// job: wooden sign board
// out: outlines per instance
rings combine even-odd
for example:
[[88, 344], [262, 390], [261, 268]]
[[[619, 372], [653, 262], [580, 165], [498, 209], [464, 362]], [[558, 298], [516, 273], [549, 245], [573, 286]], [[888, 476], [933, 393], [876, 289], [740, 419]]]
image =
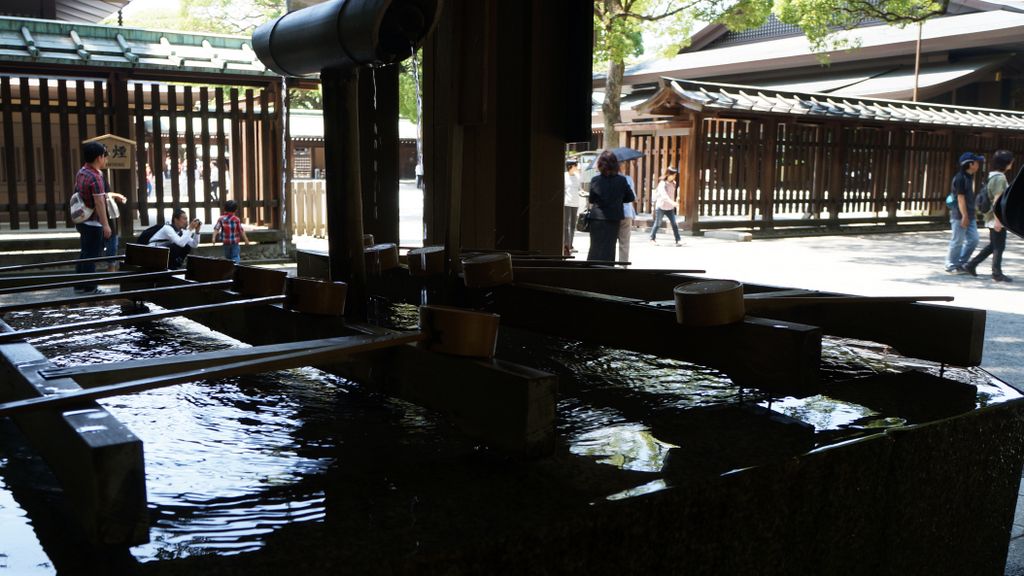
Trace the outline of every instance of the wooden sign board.
[[132, 168], [134, 160], [134, 151], [136, 143], [132, 140], [114, 135], [110, 134], [105, 134], [81, 142], [84, 143], [96, 142], [104, 145], [108, 153], [106, 168], [111, 169], [128, 169]]

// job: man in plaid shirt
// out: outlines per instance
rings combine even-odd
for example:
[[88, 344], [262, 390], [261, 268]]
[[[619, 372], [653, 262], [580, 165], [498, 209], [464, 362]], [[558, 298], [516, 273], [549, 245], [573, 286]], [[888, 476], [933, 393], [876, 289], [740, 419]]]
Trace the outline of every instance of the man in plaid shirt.
[[237, 209], [237, 203], [233, 200], [225, 201], [224, 212], [217, 221], [214, 228], [215, 242], [219, 236], [223, 243], [224, 253], [224, 257], [237, 263], [240, 261], [240, 247], [239, 240], [246, 243], [249, 242], [241, 222], [235, 213]]
[[[84, 163], [76, 175], [74, 192], [78, 192], [85, 205], [94, 210], [90, 218], [84, 222], [76, 224], [76, 229], [80, 235], [80, 248], [79, 259], [90, 259], [99, 257], [104, 248], [105, 243], [113, 234], [106, 210], [106, 198], [107, 186], [101, 170], [106, 168], [107, 152], [103, 145], [95, 142], [90, 142], [81, 146]], [[76, 273], [94, 273], [96, 268], [94, 262], [78, 262], [76, 266]], [[78, 293], [93, 293], [99, 291], [96, 285], [77, 286], [73, 290]]]

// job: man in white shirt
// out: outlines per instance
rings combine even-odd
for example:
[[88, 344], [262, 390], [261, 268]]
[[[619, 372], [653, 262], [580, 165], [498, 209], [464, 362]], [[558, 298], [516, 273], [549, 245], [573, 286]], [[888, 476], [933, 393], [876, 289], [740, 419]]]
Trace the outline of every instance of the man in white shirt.
[[187, 213], [179, 208], [173, 212], [172, 219], [168, 222], [150, 238], [148, 245], [166, 247], [170, 249], [169, 268], [181, 268], [185, 258], [199, 244], [201, 222], [198, 218], [189, 223]]
[[580, 201], [581, 185], [578, 162], [576, 159], [569, 159], [565, 161], [564, 184], [563, 223], [563, 255], [568, 256], [573, 252], [573, 242]]

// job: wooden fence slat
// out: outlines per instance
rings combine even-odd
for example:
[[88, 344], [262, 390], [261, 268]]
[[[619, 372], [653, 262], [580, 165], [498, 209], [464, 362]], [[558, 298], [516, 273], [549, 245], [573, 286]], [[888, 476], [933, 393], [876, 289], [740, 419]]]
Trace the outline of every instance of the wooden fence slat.
[[197, 167], [194, 144], [195, 138], [193, 122], [194, 118], [192, 86], [183, 86], [183, 112], [185, 128], [185, 177], [186, 191], [189, 214], [194, 218], [199, 216], [196, 193], [195, 180], [197, 172]]
[[258, 141], [261, 154], [259, 156], [261, 168], [258, 173], [262, 176], [261, 190], [262, 194], [262, 220], [272, 225], [274, 221], [274, 207], [272, 203], [276, 198], [272, 198], [273, 181], [277, 174], [270, 169], [274, 165], [272, 151], [273, 147], [269, 145], [271, 137], [271, 117], [268, 91], [264, 89], [259, 92], [260, 111], [258, 124], [261, 136]]
[[245, 221], [248, 217], [244, 203], [244, 158], [242, 144], [242, 123], [238, 89], [231, 87], [230, 94], [231, 114], [230, 118], [231, 148], [234, 154], [231, 162], [232, 184], [232, 197], [238, 203], [241, 218]]
[[244, 151], [245, 177], [244, 199], [247, 209], [247, 216], [251, 223], [262, 224], [262, 218], [258, 210], [258, 203], [259, 191], [256, 167], [258, 157], [256, 147], [255, 104], [254, 93], [253, 89], [249, 88], [245, 92], [245, 144]]
[[204, 221], [213, 222], [212, 207], [219, 201], [213, 191], [212, 183], [211, 154], [211, 142], [209, 124], [210, 120], [209, 109], [209, 91], [207, 86], [201, 86], [199, 92], [201, 129], [200, 133], [201, 149], [204, 208]]
[[154, 202], [156, 209], [155, 218], [157, 223], [166, 220], [164, 197], [164, 182], [165, 176], [173, 176], [173, 166], [166, 162], [167, 154], [164, 150], [161, 115], [163, 105], [159, 85], [153, 83], [150, 88], [150, 106], [153, 129], [151, 146], [154, 171]]
[[98, 80], [93, 81], [93, 106], [92, 108], [95, 121], [95, 132], [93, 136], [98, 136], [107, 133], [105, 120], [106, 116], [106, 110], [103, 85], [103, 81]]
[[21, 118], [23, 138], [22, 143], [24, 162], [24, 177], [26, 192], [29, 229], [38, 229], [38, 202], [36, 185], [37, 179], [35, 160], [35, 147], [33, 130], [34, 124], [30, 108], [31, 100], [28, 78], [21, 77], [19, 92], [21, 107]]
[[[146, 168], [152, 166], [147, 157], [146, 144], [145, 115], [145, 95], [144, 86], [140, 83], [134, 83], [134, 102], [136, 158], [137, 181], [136, 198], [140, 223], [144, 227], [149, 227], [149, 195], [147, 191], [148, 177]], [[158, 123], [154, 123], [154, 128], [159, 129]], [[134, 237], [128, 240], [133, 241]]]
[[60, 206], [66, 226], [72, 226], [68, 212], [66, 202], [70, 197], [72, 190], [75, 165], [72, 158], [72, 152], [70, 130], [69, 103], [66, 79], [59, 79], [57, 88], [58, 94], [58, 108], [61, 164], [62, 168], [60, 181], [63, 182]]
[[170, 156], [171, 210], [181, 209], [181, 197], [180, 182], [182, 177], [180, 159], [180, 141], [177, 126], [177, 86], [168, 86], [167, 98], [168, 120], [168, 140]]
[[4, 155], [5, 173], [7, 182], [8, 204], [7, 210], [10, 218], [10, 225], [12, 230], [20, 229], [19, 220], [17, 177], [18, 171], [16, 161], [14, 132], [13, 127], [13, 104], [10, 78], [3, 75], [0, 79], [0, 99], [2, 103], [3, 134], [4, 140]]
[[228, 199], [229, 190], [233, 191], [230, 174], [227, 162], [227, 137], [225, 131], [225, 110], [224, 91], [223, 87], [216, 87], [214, 96], [217, 114], [215, 119], [216, 127], [217, 154], [216, 171], [216, 176], [218, 188], [217, 195], [221, 204]]
[[55, 170], [54, 152], [52, 138], [52, 127], [50, 117], [50, 90], [47, 78], [41, 78], [39, 84], [41, 140], [42, 151], [43, 179], [47, 224], [47, 228], [52, 229], [56, 228], [57, 208], [58, 202], [55, 184], [56, 177]]

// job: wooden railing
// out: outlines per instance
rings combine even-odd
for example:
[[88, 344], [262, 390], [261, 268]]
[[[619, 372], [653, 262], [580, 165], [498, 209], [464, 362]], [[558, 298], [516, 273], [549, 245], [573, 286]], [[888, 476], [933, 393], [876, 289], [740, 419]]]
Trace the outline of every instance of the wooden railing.
[[326, 237], [326, 191], [325, 180], [293, 180], [291, 184], [291, 198], [293, 233], [297, 235], [319, 237]]

